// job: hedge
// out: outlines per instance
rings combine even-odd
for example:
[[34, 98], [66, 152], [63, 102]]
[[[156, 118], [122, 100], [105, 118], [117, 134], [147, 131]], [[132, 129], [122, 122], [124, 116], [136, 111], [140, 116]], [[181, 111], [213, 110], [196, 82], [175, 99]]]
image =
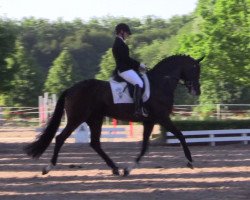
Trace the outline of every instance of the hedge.
[[[183, 131], [196, 130], [211, 130], [230, 129], [250, 129], [250, 120], [224, 120], [206, 121], [194, 121], [186, 120], [184, 121], [173, 121], [173, 122], [179, 130]], [[165, 132], [164, 128], [163, 131], [164, 132]]]

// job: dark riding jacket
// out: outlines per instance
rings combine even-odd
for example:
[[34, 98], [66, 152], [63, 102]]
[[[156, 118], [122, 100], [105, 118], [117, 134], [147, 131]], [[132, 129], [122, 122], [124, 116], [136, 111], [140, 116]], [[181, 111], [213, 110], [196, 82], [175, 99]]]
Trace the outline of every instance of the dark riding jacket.
[[112, 48], [112, 52], [116, 63], [116, 71], [117, 69], [120, 73], [131, 69], [138, 71], [138, 69], [140, 65], [140, 63], [129, 56], [129, 49], [125, 42], [119, 37], [116, 37]]

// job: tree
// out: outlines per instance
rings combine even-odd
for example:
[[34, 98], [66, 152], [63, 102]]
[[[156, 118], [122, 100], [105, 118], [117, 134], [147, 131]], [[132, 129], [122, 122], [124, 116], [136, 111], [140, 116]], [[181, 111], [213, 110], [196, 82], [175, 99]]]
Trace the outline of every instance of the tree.
[[14, 50], [15, 42], [17, 33], [16, 32], [16, 25], [12, 22], [8, 20], [4, 20], [0, 19], [0, 66], [0, 93], [3, 93], [9, 90], [10, 89], [10, 85], [9, 82], [13, 77], [13, 68], [7, 67], [6, 59]]
[[101, 30], [90, 30], [86, 29], [88, 30], [80, 30], [76, 32], [74, 36], [69, 37], [65, 39], [65, 46], [66, 46], [70, 49], [71, 49], [72, 54], [77, 61], [79, 65], [81, 70], [81, 74], [84, 74], [83, 78], [86, 79], [92, 78], [97, 74], [100, 61], [102, 56], [112, 44], [112, 35], [105, 32], [100, 29]]
[[108, 80], [112, 75], [112, 73], [115, 68], [115, 62], [112, 54], [112, 50], [110, 48], [106, 53], [106, 54], [102, 56], [101, 62], [100, 65], [100, 69], [99, 73], [95, 76], [97, 79], [104, 80]]
[[7, 60], [7, 67], [16, 69], [13, 78], [10, 82], [10, 91], [8, 92], [7, 99], [11, 104], [11, 105], [20, 106], [33, 106], [37, 105], [37, 98], [41, 91], [41, 85], [40, 78], [41, 72], [36, 62], [26, 51], [22, 45], [18, 40], [16, 43], [16, 50]]
[[46, 79], [44, 90], [53, 94], [59, 94], [64, 90], [72, 85], [78, 81], [81, 80], [81, 76], [79, 72], [79, 67], [78, 65], [72, 56], [68, 49], [64, 49], [59, 56], [54, 60], [53, 64], [48, 73], [47, 80]]
[[226, 103], [237, 102], [241, 97], [242, 92], [244, 87], [249, 87], [250, 83], [250, 74], [249, 65], [250, 61], [249, 57], [250, 51], [249, 42], [250, 44], [249, 31], [250, 24], [249, 17], [249, 13], [246, 8], [250, 7], [249, 0], [224, 0], [210, 1], [200, 0], [197, 9], [197, 17], [201, 18], [199, 25], [200, 31], [189, 35], [180, 37], [181, 51], [184, 52], [188, 50], [195, 58], [206, 54], [206, 58], [203, 63], [204, 67], [202, 70], [202, 88], [203, 92], [200, 98], [200, 103]]

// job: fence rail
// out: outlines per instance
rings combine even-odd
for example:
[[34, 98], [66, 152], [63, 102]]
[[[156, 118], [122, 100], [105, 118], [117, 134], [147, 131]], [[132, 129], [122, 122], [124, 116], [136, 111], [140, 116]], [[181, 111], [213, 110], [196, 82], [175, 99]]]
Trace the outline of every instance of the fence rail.
[[250, 119], [250, 104], [205, 104], [201, 105], [175, 105], [173, 111], [173, 117], [174, 117], [178, 119], [184, 119], [191, 118], [195, 120], [204, 119]]
[[[205, 105], [174, 105], [172, 116], [173, 119], [178, 119], [182, 120], [191, 119], [195, 120], [208, 119], [250, 119], [250, 104], [207, 104]], [[53, 111], [53, 107], [45, 111], [40, 109], [39, 107], [0, 107], [0, 126], [14, 126], [33, 125], [37, 126], [41, 124], [40, 123], [41, 115], [45, 114], [46, 116], [50, 116]], [[210, 112], [204, 112], [204, 108], [208, 107], [210, 108]]]
[[[218, 142], [224, 142], [222, 143], [229, 142], [237, 142], [242, 141], [245, 145], [249, 143], [250, 139], [250, 129], [233, 129], [226, 130], [222, 129], [224, 130], [204, 130], [188, 131], [184, 131], [182, 132], [183, 134], [186, 138], [186, 142], [189, 143], [210, 143], [211, 146], [215, 146], [217, 141]], [[178, 139], [174, 138], [172, 133], [168, 132], [167, 131], [166, 136], [167, 136], [166, 143], [171, 144], [179, 144], [180, 142]]]

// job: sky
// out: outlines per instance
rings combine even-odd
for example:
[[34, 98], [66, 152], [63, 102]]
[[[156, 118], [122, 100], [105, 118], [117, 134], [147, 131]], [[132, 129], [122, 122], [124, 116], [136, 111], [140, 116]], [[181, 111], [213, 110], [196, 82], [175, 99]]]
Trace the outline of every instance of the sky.
[[110, 16], [117, 17], [142, 18], [149, 15], [165, 19], [168, 19], [175, 15], [181, 15], [188, 14], [194, 10], [198, 1], [199, 0], [0, 0], [0, 17], [6, 17], [11, 19], [15, 19], [19, 20], [25, 17], [31, 17], [47, 19], [52, 21], [61, 18], [65, 21], [71, 21], [77, 18], [87, 21], [93, 18], [100, 18]]

